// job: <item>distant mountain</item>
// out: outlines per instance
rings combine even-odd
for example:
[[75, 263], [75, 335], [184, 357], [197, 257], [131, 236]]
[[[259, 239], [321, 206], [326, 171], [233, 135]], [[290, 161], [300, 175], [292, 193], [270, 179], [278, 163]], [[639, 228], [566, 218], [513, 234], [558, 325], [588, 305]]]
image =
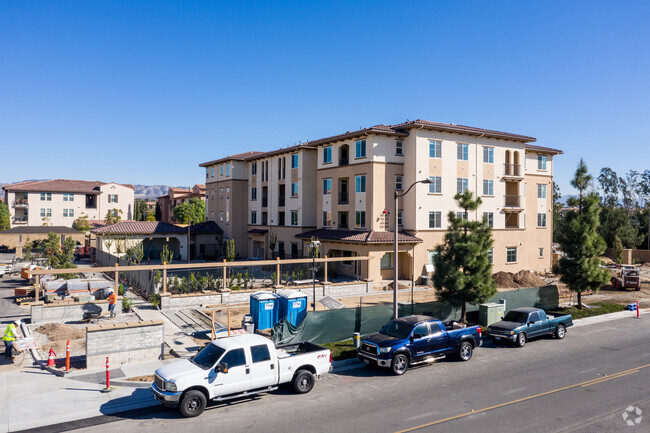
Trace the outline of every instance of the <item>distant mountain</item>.
[[[165, 195], [170, 187], [171, 186], [165, 185], [133, 185], [135, 189], [135, 198], [149, 198], [154, 199], [161, 195]], [[30, 181], [46, 180], [48, 179], [33, 179], [31, 180], [25, 180], [17, 182], [4, 183], [0, 183], [0, 199], [4, 199], [5, 193], [1, 186]]]

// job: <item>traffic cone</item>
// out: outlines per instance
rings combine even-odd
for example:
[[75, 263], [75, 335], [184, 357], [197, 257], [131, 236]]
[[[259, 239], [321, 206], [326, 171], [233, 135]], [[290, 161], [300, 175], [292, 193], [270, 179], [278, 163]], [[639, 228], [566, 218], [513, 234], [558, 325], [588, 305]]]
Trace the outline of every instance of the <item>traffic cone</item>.
[[55, 365], [55, 354], [53, 350], [54, 349], [50, 349], [47, 364], [45, 364], [49, 367], [54, 367]]

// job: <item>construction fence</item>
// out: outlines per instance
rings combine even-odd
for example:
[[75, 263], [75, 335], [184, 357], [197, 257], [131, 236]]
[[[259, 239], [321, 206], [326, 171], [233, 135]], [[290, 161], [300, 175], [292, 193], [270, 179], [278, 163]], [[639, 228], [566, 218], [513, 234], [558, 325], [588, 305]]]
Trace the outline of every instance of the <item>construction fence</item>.
[[[325, 311], [309, 312], [303, 322], [295, 326], [284, 320], [274, 326], [272, 332], [272, 339], [277, 344], [289, 344], [305, 341], [324, 343], [339, 341], [351, 338], [354, 332], [358, 332], [363, 336], [376, 332], [392, 319], [392, 304], [363, 307], [347, 308]], [[521, 289], [498, 293], [487, 302], [497, 303], [503, 300], [506, 305], [506, 311], [521, 307], [534, 307], [548, 310], [557, 308], [559, 304], [558, 287], [553, 285], [541, 287]], [[425, 315], [435, 317], [441, 320], [456, 320], [460, 318], [461, 308], [452, 306], [446, 303], [436, 301], [427, 303], [399, 304], [399, 316], [414, 315]], [[474, 316], [478, 317], [478, 305], [467, 304], [468, 321], [476, 323]]]
[[[149, 295], [155, 292], [154, 277], [154, 272], [151, 270], [138, 270], [120, 269], [120, 280], [137, 289], [143, 293]], [[96, 263], [102, 267], [114, 267], [117, 262], [120, 268], [124, 267], [127, 268], [135, 265], [133, 263], [103, 251], [97, 250], [96, 253]]]

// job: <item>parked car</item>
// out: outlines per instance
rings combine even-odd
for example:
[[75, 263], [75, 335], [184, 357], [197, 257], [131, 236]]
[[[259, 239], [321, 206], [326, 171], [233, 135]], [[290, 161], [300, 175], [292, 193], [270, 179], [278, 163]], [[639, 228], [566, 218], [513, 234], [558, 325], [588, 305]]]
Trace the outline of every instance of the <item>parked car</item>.
[[640, 291], [641, 287], [640, 274], [640, 269], [634, 266], [622, 265], [611, 278], [611, 283], [614, 288], [619, 289], [623, 289], [632, 288], [636, 291]]
[[558, 339], [562, 339], [565, 337], [567, 328], [573, 325], [571, 314], [556, 317], [546, 314], [544, 310], [536, 308], [518, 308], [509, 311], [500, 322], [497, 322], [489, 326], [487, 330], [487, 336], [492, 340], [496, 342], [513, 342], [519, 347], [523, 347], [529, 339], [546, 335], [553, 335]]
[[180, 360], [166, 365], [156, 370], [152, 390], [155, 398], [162, 402], [165, 407], [177, 407], [185, 417], [194, 417], [200, 415], [204, 410], [208, 401], [220, 401], [274, 391], [282, 384], [290, 383], [296, 393], [302, 394], [311, 391], [315, 381], [331, 370], [331, 352], [323, 347], [309, 342], [275, 347], [270, 340], [259, 335], [248, 334], [213, 341], [192, 358]]
[[393, 374], [398, 375], [404, 374], [409, 366], [425, 363], [451, 355], [457, 355], [461, 361], [468, 361], [472, 356], [474, 348], [481, 344], [481, 330], [480, 326], [463, 327], [456, 322], [444, 322], [428, 316], [414, 315], [393, 320], [383, 327], [379, 332], [371, 334], [362, 340], [358, 353], [359, 359], [367, 364], [390, 368]]

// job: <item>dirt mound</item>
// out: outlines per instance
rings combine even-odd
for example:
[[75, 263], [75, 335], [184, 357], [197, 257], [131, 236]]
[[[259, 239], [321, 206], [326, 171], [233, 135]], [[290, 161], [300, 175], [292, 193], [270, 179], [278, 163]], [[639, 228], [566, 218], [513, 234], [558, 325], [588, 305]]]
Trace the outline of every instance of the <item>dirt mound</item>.
[[51, 341], [59, 341], [83, 339], [85, 338], [85, 331], [79, 328], [69, 325], [53, 323], [49, 323], [36, 328], [35, 331], [46, 336]]
[[523, 270], [514, 274], [507, 272], [498, 272], [493, 275], [498, 288], [524, 288], [545, 286], [546, 282], [539, 276], [529, 271]]

